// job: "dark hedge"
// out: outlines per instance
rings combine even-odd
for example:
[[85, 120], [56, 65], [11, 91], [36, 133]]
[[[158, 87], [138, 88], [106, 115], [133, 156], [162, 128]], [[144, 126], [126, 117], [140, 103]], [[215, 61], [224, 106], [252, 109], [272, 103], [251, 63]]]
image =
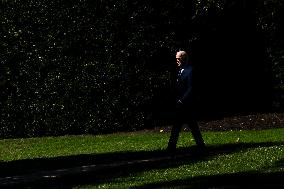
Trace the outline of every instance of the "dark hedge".
[[1, 117], [0, 138], [91, 133], [93, 134], [144, 129], [161, 124], [170, 124], [173, 91], [172, 90], [172, 76], [174, 72], [175, 51], [180, 48], [190, 50], [192, 59], [196, 66], [197, 96], [201, 118], [211, 115], [216, 115], [233, 112], [254, 111], [269, 108], [272, 103], [279, 108], [283, 96], [272, 92], [274, 88], [281, 89], [283, 85], [283, 27], [281, 13], [283, 16], [283, 4], [279, 1], [213, 1], [158, 0], [154, 1], [112, 0], [103, 1], [95, 0], [79, 0], [75, 1], [59, 0], [54, 1], [40, 0], [14, 1], [1, 1], [1, 49], [0, 86], [1, 90], [0, 111]]

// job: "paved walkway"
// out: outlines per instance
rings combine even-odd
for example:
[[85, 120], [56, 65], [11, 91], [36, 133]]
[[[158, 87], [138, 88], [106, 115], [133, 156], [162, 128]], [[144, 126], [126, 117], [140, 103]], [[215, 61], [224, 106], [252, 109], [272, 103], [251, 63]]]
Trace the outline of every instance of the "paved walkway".
[[[120, 167], [135, 165], [146, 163], [152, 163], [173, 159], [169, 156], [163, 156], [159, 157], [156, 157], [148, 159], [144, 159], [129, 161], [124, 161], [107, 164], [91, 165], [82, 166], [71, 168], [60, 169], [48, 171], [39, 171], [31, 174], [19, 175], [4, 177], [0, 178], [0, 188], [5, 187], [9, 187], [19, 185], [27, 184], [40, 181], [53, 181], [60, 178], [64, 177], [69, 176], [79, 175], [83, 173], [89, 173], [97, 171], [103, 170]], [[184, 157], [186, 155], [177, 155], [176, 158], [180, 157]]]

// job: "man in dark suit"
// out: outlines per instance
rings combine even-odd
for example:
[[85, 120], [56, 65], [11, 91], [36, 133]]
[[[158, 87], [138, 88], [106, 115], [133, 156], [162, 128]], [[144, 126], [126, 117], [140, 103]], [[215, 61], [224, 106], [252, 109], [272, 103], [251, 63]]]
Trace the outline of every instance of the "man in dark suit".
[[171, 153], [174, 153], [176, 149], [176, 145], [178, 140], [179, 134], [181, 130], [183, 125], [186, 124], [189, 126], [198, 148], [203, 150], [205, 148], [205, 144], [203, 139], [197, 122], [195, 117], [194, 106], [193, 92], [192, 83], [192, 78], [193, 68], [189, 60], [188, 54], [184, 51], [178, 51], [176, 54], [176, 60], [178, 71], [176, 81], [176, 105], [174, 123], [169, 141], [167, 150]]

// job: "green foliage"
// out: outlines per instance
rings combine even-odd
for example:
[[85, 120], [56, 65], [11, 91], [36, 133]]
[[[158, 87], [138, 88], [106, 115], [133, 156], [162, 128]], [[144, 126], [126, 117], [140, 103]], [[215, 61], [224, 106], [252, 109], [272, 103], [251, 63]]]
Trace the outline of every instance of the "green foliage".
[[283, 33], [283, 2], [275, 0], [276, 1], [261, 1], [257, 9], [257, 24], [260, 29], [266, 34], [266, 43], [267, 41], [266, 51], [270, 60], [269, 60], [272, 64], [272, 68], [274, 72], [274, 76], [276, 85], [283, 85], [284, 64], [283, 54], [284, 56], [283, 43], [284, 41], [282, 33]]
[[155, 14], [150, 2], [141, 3], [126, 1], [80, 1], [76, 2], [62, 1], [51, 2], [42, 0], [25, 2], [17, 1], [2, 2], [1, 20], [3, 33], [1, 43], [2, 41], [1, 86], [3, 90], [1, 98], [1, 136], [24, 136], [47, 135], [58, 135], [66, 133], [96, 133], [123, 130], [129, 130], [141, 128], [145, 116], [140, 107], [153, 96], [153, 91], [162, 78], [153, 79], [150, 72], [143, 67], [146, 61], [145, 56], [151, 56], [153, 49], [165, 45], [160, 41], [165, 41], [163, 35], [157, 38], [153, 24], [148, 24], [145, 18]]
[[[1, 1], [1, 26], [0, 103], [1, 124], [0, 131], [0, 137], [10, 137], [94, 133], [94, 134], [124, 130], [137, 130], [145, 127], [145, 121], [152, 119], [153, 109], [160, 105], [164, 111], [170, 105], [162, 106], [169, 102], [171, 82], [170, 77], [172, 69], [172, 55], [178, 47], [188, 48], [188, 44], [204, 36], [204, 30], [213, 31], [215, 27], [208, 18], [215, 11], [214, 15], [222, 15], [222, 11], [235, 4], [237, 0], [230, 3], [221, 0], [171, 1], [148, 1], [112, 0], [104, 1], [90, 0], [72, 1], [60, 0], [56, 1], [38, 0], [39, 1]], [[283, 84], [283, 42], [279, 28], [283, 28], [280, 17], [283, 6], [281, 1], [259, 1], [259, 3], [251, 7], [251, 11], [257, 10], [258, 26], [266, 35], [268, 60], [272, 65], [277, 84]]]

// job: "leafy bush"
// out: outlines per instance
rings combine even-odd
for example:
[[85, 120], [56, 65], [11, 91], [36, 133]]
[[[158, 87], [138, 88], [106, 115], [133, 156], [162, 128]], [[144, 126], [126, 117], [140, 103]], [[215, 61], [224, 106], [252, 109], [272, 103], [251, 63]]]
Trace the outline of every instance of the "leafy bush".
[[[216, 30], [216, 23], [223, 13], [231, 4], [221, 0], [187, 1], [182, 0], [172, 1], [146, 1], [114, 0], [102, 1], [88, 0], [72, 1], [62, 0], [52, 1], [42, 0], [14, 1], [1, 1], [1, 15], [0, 20], [2, 25], [1, 46], [0, 85], [1, 91], [0, 110], [1, 118], [0, 137], [13, 137], [91, 133], [95, 134], [108, 132], [143, 129], [157, 119], [168, 121], [169, 109], [171, 105], [171, 78], [174, 59], [173, 55], [179, 47], [189, 50], [189, 45], [198, 46]], [[272, 20], [266, 19], [269, 14], [280, 14], [281, 2], [276, 0], [272, 5], [266, 0], [267, 4], [253, 5], [251, 10], [261, 6], [265, 11], [267, 6], [276, 7], [265, 12], [259, 9], [259, 29], [271, 22], [271, 28], [265, 28], [267, 39], [267, 45], [271, 50], [272, 59], [266, 59], [269, 63], [274, 65], [274, 75], [280, 84], [283, 80], [283, 70], [279, 63], [282, 56], [280, 50], [283, 44], [278, 43], [277, 48], [272, 45], [281, 38], [281, 34], [270, 34], [270, 30], [276, 32], [282, 26], [280, 20], [273, 17]], [[206, 50], [201, 49], [196, 59], [206, 56]], [[208, 69], [209, 63], [201, 66], [198, 70]]]

